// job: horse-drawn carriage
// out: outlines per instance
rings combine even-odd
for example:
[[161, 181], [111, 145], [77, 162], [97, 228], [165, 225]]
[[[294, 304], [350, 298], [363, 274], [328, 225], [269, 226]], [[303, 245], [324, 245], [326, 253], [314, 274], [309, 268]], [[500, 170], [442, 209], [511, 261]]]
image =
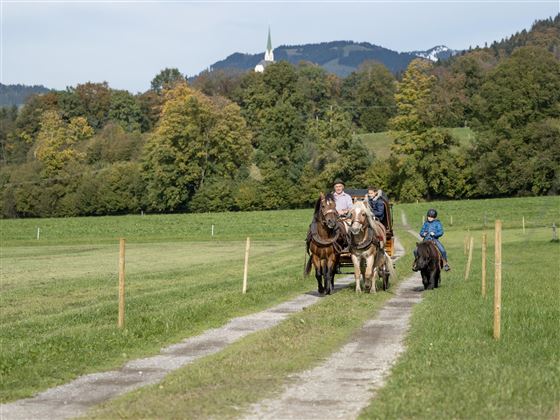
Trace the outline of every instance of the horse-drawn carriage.
[[354, 202], [350, 215], [352, 225], [346, 229], [342, 226], [336, 208], [336, 203], [333, 194], [321, 194], [315, 205], [313, 218], [309, 228], [306, 241], [307, 251], [310, 256], [305, 265], [304, 274], [308, 276], [313, 266], [318, 284], [318, 292], [329, 294], [334, 290], [334, 275], [337, 264], [354, 266], [355, 283], [356, 291], [361, 291], [361, 283], [363, 279], [366, 292], [376, 292], [376, 278], [382, 278], [384, 291], [389, 287], [389, 278], [396, 275], [391, 258], [393, 254], [393, 236], [391, 207], [387, 200], [382, 200], [385, 207], [384, 217], [380, 220], [376, 220], [369, 209], [369, 205], [363, 202], [366, 190], [349, 190]]
[[[392, 204], [386, 199], [382, 197], [382, 201], [385, 207], [385, 211], [384, 218], [380, 222], [385, 226], [386, 232], [385, 251], [391, 258], [394, 254], [393, 220], [392, 211]], [[363, 201], [368, 191], [367, 189], [346, 189], [345, 192], [351, 196], [353, 202], [359, 201]], [[339, 263], [341, 267], [353, 267], [353, 265], [350, 252], [343, 252], [339, 258]]]

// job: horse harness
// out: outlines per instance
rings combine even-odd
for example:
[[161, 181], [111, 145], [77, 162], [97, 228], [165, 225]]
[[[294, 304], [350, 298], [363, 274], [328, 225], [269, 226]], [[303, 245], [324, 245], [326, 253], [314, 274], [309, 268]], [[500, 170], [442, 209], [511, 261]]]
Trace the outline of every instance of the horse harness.
[[374, 229], [368, 223], [366, 235], [362, 242], [356, 244], [354, 241], [354, 235], [348, 235], [352, 237], [349, 239], [350, 247], [354, 249], [361, 250], [366, 249], [370, 247], [372, 243], [379, 247], [379, 240], [375, 237], [374, 233]]
[[[325, 239], [320, 237], [317, 227], [318, 224], [317, 221], [313, 221], [310, 226], [306, 242], [307, 242], [307, 251], [309, 254], [309, 245], [312, 241], [319, 247], [324, 247], [333, 246], [336, 253], [341, 253], [342, 247], [338, 241], [339, 241], [341, 230], [337, 223], [335, 230], [335, 235], [331, 238]], [[328, 210], [325, 215], [336, 210]]]

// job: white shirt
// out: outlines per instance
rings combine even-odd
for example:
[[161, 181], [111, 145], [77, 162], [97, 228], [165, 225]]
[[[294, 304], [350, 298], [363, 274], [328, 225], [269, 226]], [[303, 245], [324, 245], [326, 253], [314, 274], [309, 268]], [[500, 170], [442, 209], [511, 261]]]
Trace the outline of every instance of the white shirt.
[[343, 191], [340, 195], [335, 192], [333, 194], [336, 204], [336, 209], [337, 211], [344, 210], [349, 210], [352, 208], [353, 204], [352, 199], [350, 195], [344, 192]]

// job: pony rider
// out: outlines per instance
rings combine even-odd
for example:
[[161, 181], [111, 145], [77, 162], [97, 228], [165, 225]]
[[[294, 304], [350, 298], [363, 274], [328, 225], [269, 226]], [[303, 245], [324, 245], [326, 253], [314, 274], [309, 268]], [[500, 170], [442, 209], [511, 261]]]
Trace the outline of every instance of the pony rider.
[[444, 233], [443, 227], [441, 223], [437, 218], [437, 211], [434, 209], [429, 209], [427, 213], [427, 221], [425, 221], [420, 231], [420, 235], [424, 241], [432, 241], [436, 245], [440, 252], [442, 256], [444, 264], [443, 268], [446, 272], [450, 270], [447, 259], [447, 255], [446, 251], [444, 247], [439, 240], [439, 239]]

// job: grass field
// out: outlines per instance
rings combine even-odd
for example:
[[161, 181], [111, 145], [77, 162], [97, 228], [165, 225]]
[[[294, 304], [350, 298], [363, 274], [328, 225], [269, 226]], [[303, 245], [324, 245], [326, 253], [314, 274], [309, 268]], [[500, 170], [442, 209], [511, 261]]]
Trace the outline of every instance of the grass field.
[[388, 158], [391, 152], [391, 147], [393, 143], [393, 139], [389, 136], [389, 132], [380, 132], [378, 133], [370, 133], [357, 135], [362, 141], [369, 151], [379, 160]]
[[[379, 132], [377, 133], [358, 134], [357, 137], [360, 138], [369, 151], [374, 154], [377, 159], [382, 160], [388, 158], [391, 152], [391, 147], [393, 144], [393, 140], [390, 136], [389, 132]], [[469, 127], [457, 127], [448, 129], [452, 137], [457, 141], [458, 145], [463, 146], [471, 145], [474, 140], [475, 134]]]
[[[26, 396], [84, 373], [118, 367], [131, 358], [157, 353], [160, 347], [221, 324], [231, 317], [252, 312], [316, 287], [313, 279], [302, 280], [303, 240], [311, 215], [311, 210], [246, 213], [0, 221], [2, 231], [1, 338], [2, 402]], [[560, 224], [560, 197], [410, 204], [395, 206], [395, 223], [402, 221], [401, 210], [417, 231], [428, 206], [438, 207], [447, 232], [444, 238], [454, 271], [444, 277], [442, 289], [428, 295], [415, 313], [409, 351], [395, 369], [395, 374], [365, 418], [385, 412], [385, 417], [427, 417], [435, 414], [422, 409], [422, 399], [415, 394], [421, 388], [443, 417], [539, 417], [551, 415], [559, 390], [558, 349], [559, 248], [550, 243], [552, 221]], [[342, 344], [352, 331], [374, 314], [389, 293], [357, 296], [349, 289], [324, 300], [274, 329], [252, 335], [216, 355], [203, 359], [170, 376], [163, 385], [119, 399], [96, 414], [100, 417], [134, 417], [133, 405], [140, 401], [144, 415], [165, 406], [193, 416], [232, 416], [258, 396], [277, 390], [289, 373], [309, 367]], [[480, 264], [476, 257], [469, 283], [462, 280], [464, 266], [463, 239], [468, 228], [478, 240], [485, 211], [488, 229], [497, 215], [504, 220], [504, 259], [515, 254], [517, 261], [504, 262], [504, 296], [502, 341], [495, 343], [491, 338], [491, 297], [484, 301], [477, 295]], [[127, 237], [127, 326], [123, 332], [116, 329], [118, 237]], [[244, 244], [246, 235], [253, 238], [248, 295], [240, 295]], [[492, 398], [487, 385], [494, 380], [506, 387]], [[413, 415], [401, 394], [417, 400]], [[409, 256], [399, 265], [402, 275], [410, 269]], [[536, 269], [529, 262], [535, 252], [542, 256]], [[526, 216], [527, 234], [521, 234], [521, 214]], [[42, 226], [41, 240], [35, 240], [36, 226]], [[434, 346], [440, 351], [440, 359], [427, 350]], [[403, 237], [410, 252], [414, 239]], [[210, 240], [211, 224], [215, 224], [215, 240]], [[454, 215], [453, 227], [449, 225], [448, 216]], [[506, 285], [527, 284], [525, 288]]]
[[[458, 226], [451, 227], [444, 238], [453, 268], [452, 272], [444, 276], [443, 287], [434, 293], [426, 293], [423, 303], [415, 308], [411, 331], [407, 339], [407, 351], [394, 368], [388, 382], [371, 405], [360, 416], [365, 419], [404, 418], [486, 418], [507, 419], [552, 418], [559, 414], [560, 390], [560, 244], [551, 242], [551, 230], [542, 226], [557, 223], [560, 218], [560, 205], [557, 197], [544, 200], [534, 199], [532, 212], [526, 209], [518, 215], [508, 205], [519, 204], [522, 209], [526, 205], [519, 200], [484, 201], [477, 204], [494, 216], [502, 217], [509, 228], [503, 232], [502, 316], [501, 338], [498, 342], [492, 338], [494, 253], [493, 230], [488, 229], [488, 289], [486, 298], [481, 297], [481, 229], [477, 230], [473, 220], [461, 218]], [[475, 240], [472, 270], [468, 280], [464, 280], [466, 257], [463, 248], [464, 226], [470, 227]], [[466, 213], [478, 203], [438, 203], [437, 208]], [[406, 214], [419, 218], [419, 205], [400, 206]], [[519, 217], [524, 211], [533, 226], [523, 233]]]

